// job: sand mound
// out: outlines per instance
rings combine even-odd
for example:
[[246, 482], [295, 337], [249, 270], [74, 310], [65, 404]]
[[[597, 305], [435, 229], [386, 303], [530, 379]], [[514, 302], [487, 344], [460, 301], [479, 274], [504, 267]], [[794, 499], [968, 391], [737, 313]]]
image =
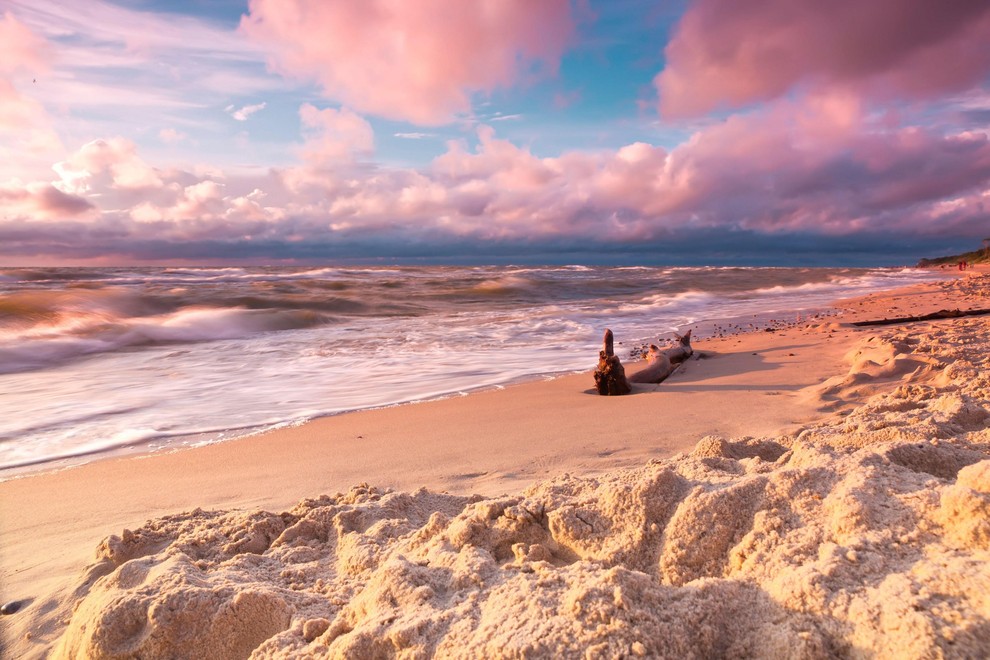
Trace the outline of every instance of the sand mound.
[[55, 657], [147, 657], [617, 657], [624, 656], [814, 658], [873, 655], [903, 658], [984, 657], [990, 647], [990, 355], [990, 321], [974, 319], [877, 333], [850, 356], [851, 372], [819, 389], [821, 397], [846, 396], [848, 388], [874, 388], [866, 403], [791, 437], [730, 439], [704, 437], [692, 453], [593, 478], [562, 476], [510, 497], [460, 497], [429, 492], [399, 493], [363, 486], [337, 496], [306, 500], [283, 514], [196, 511], [160, 519], [103, 541]]

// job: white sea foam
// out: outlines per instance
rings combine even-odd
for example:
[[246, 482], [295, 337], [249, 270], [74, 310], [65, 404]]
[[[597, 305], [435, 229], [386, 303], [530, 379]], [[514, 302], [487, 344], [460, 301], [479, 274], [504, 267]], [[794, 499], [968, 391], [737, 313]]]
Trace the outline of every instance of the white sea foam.
[[240, 338], [271, 331], [303, 327], [310, 324], [303, 314], [296, 312], [251, 310], [240, 308], [219, 309], [190, 307], [169, 314], [132, 318], [122, 318], [113, 314], [76, 312], [62, 315], [55, 321], [26, 327], [0, 330], [0, 373], [8, 373], [62, 362], [70, 358], [149, 344], [199, 342]]
[[122, 338], [123, 344], [133, 344], [147, 341], [160, 342], [188, 342], [240, 338], [259, 332], [274, 329], [276, 325], [271, 313], [237, 308], [220, 309], [210, 308], [188, 308], [177, 312], [159, 317], [152, 317], [131, 323], [128, 331]]

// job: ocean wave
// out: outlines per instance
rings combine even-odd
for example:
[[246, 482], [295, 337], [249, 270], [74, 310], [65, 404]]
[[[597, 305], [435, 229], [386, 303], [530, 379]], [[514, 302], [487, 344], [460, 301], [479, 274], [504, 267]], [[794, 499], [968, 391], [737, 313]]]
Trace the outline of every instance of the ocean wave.
[[115, 319], [161, 313], [169, 310], [170, 306], [162, 299], [143, 295], [123, 287], [102, 287], [96, 288], [51, 290], [41, 289], [14, 292], [0, 297], [0, 337], [4, 330], [18, 329], [29, 332], [31, 327], [56, 327], [63, 324], [69, 327], [88, 322], [87, 319], [94, 319], [100, 322], [111, 322]]
[[844, 278], [835, 281], [821, 282], [810, 282], [798, 285], [786, 286], [788, 285], [778, 285], [771, 287], [754, 289], [750, 294], [754, 296], [782, 296], [814, 292], [830, 292], [855, 287], [858, 281], [852, 278]]
[[485, 280], [469, 288], [472, 292], [486, 294], [500, 294], [517, 292], [529, 288], [532, 284], [531, 280], [515, 275], [507, 275], [502, 277]]
[[6, 281], [39, 283], [54, 282], [67, 282], [92, 279], [96, 276], [106, 279], [100, 275], [101, 271], [93, 269], [53, 267], [34, 268], [22, 267], [15, 268], [0, 269], [0, 274]]
[[652, 294], [631, 305], [622, 307], [623, 309], [648, 307], [655, 309], [675, 307], [707, 305], [719, 297], [709, 292], [698, 290], [688, 290], [676, 293], [664, 293]]
[[0, 332], [0, 373], [10, 373], [46, 367], [86, 355], [117, 350], [126, 347], [239, 339], [263, 333], [307, 328], [327, 323], [329, 318], [309, 310], [253, 310], [242, 308], [200, 308], [194, 307], [163, 315], [132, 318], [109, 317], [103, 314], [78, 314], [62, 317], [47, 323], [38, 323], [25, 328], [8, 328]]
[[85, 408], [70, 408], [62, 411], [56, 415], [27, 415], [23, 418], [9, 420], [0, 434], [0, 442], [7, 441], [33, 434], [41, 434], [49, 431], [54, 427], [72, 427], [89, 424], [97, 421], [110, 419], [115, 416], [130, 414], [141, 410], [143, 406], [127, 406], [113, 405], [113, 402], [102, 401], [98, 403], [88, 402]]
[[225, 268], [217, 267], [211, 268], [164, 268], [161, 272], [166, 275], [192, 275], [196, 276], [207, 275], [211, 276], [226, 275], [245, 275], [249, 272], [240, 267], [227, 267]]
[[323, 319], [309, 310], [275, 312], [240, 308], [188, 308], [169, 315], [132, 321], [128, 330], [122, 337], [130, 345], [141, 343], [156, 343], [195, 342], [239, 338], [265, 332], [306, 328], [320, 323]]
[[[276, 292], [272, 295], [236, 295], [222, 299], [218, 297], [204, 297], [204, 305], [219, 307], [224, 306], [237, 307], [255, 310], [308, 310], [318, 312], [329, 312], [341, 314], [348, 314], [379, 313], [378, 307], [373, 309], [367, 303], [351, 298], [324, 295], [316, 296], [298, 295], [292, 296], [280, 295]], [[342, 290], [335, 287], [330, 287], [325, 290], [338, 291]]]
[[388, 276], [404, 275], [405, 271], [392, 268], [354, 268], [323, 267], [298, 270], [289, 269], [281, 270], [234, 268], [175, 268], [158, 271], [148, 275], [165, 281], [197, 282], [210, 283], [262, 282], [266, 281], [277, 282], [303, 280], [364, 279]]

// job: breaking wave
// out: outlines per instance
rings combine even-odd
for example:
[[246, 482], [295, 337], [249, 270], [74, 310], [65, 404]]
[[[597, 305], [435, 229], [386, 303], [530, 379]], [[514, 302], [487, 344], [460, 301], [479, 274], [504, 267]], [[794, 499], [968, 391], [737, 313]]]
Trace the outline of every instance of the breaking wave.
[[80, 356], [132, 347], [158, 344], [199, 342], [242, 338], [261, 333], [312, 327], [327, 322], [327, 318], [309, 310], [287, 311], [268, 311], [233, 308], [220, 309], [190, 307], [166, 314], [153, 316], [120, 317], [105, 309], [100, 310], [64, 312], [42, 315], [35, 323], [17, 325], [12, 323], [0, 329], [0, 373], [8, 373], [43, 367]]

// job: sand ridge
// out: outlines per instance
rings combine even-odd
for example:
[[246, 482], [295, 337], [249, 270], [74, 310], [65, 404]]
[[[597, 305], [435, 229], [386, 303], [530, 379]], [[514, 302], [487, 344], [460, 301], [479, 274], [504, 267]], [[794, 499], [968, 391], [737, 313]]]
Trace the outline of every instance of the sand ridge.
[[[990, 645], [990, 318], [973, 318], [880, 329], [864, 334], [847, 356], [848, 371], [802, 392], [835, 413], [792, 434], [769, 437], [701, 437], [693, 451], [596, 476], [557, 475], [510, 496], [457, 496], [423, 489], [400, 493], [364, 484], [335, 495], [303, 500], [287, 511], [193, 511], [155, 519], [102, 541], [94, 563], [75, 585], [76, 603], [54, 657], [488, 657], [731, 657], [816, 658], [873, 655], [901, 658], [984, 657]], [[985, 302], [990, 285], [985, 277], [946, 284]]]

